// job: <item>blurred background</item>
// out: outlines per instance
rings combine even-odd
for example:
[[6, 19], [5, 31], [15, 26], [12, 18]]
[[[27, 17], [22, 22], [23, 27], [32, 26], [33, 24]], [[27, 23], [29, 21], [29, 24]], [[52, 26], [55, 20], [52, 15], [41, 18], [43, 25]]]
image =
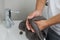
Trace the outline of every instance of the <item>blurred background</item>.
[[[28, 14], [32, 12], [34, 10], [36, 2], [36, 0], [0, 0], [0, 20], [4, 20], [4, 9], [8, 8], [12, 10], [17, 10], [21, 13], [12, 13], [12, 19], [17, 20], [22, 20], [26, 18]], [[46, 14], [44, 14], [45, 18], [47, 15], [47, 10], [46, 12], [47, 8], [47, 6], [46, 6], [43, 13], [45, 13], [46, 13]]]

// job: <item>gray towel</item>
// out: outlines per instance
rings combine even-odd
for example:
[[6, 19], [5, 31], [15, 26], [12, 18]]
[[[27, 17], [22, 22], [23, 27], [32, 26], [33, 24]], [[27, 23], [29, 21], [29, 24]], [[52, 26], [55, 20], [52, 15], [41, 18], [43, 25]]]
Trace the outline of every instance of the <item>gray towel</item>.
[[30, 23], [32, 27], [36, 32], [33, 33], [32, 31], [27, 29], [26, 26], [26, 20], [22, 20], [24, 21], [20, 22], [19, 27], [19, 29], [25, 31], [26, 35], [26, 37], [30, 40], [44, 40], [45, 37], [46, 39], [46, 33], [47, 33], [46, 29], [42, 31], [40, 31], [40, 30], [34, 22], [34, 21], [45, 20], [47, 19], [42, 16], [37, 16], [39, 17], [35, 17], [31, 19], [29, 19], [29, 23]]

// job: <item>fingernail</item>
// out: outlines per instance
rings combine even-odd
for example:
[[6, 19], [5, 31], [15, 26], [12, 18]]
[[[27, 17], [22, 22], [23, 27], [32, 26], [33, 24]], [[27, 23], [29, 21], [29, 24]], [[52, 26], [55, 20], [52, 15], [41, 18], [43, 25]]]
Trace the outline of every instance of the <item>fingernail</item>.
[[27, 29], [30, 30], [30, 28]]
[[31, 30], [29, 29], [31, 28], [27, 27], [28, 30]]
[[31, 16], [30, 18], [30, 16], [27, 18], [31, 19], [33, 17]]
[[31, 28], [32, 32], [36, 32], [32, 29]]
[[36, 31], [31, 31], [34, 32]]

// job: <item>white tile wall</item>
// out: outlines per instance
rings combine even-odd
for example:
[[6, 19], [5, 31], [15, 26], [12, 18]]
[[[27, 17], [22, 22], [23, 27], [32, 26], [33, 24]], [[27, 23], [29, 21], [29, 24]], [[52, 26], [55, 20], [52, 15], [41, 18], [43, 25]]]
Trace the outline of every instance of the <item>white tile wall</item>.
[[[18, 14], [12, 13], [12, 17], [15, 21], [16, 19], [20, 20], [25, 19], [29, 13], [30, 13], [34, 10], [35, 6], [36, 0], [0, 0], [0, 20], [4, 19], [4, 14], [2, 10], [3, 9], [8, 8], [16, 10], [19, 10], [21, 12]], [[45, 12], [46, 8], [45, 7], [44, 14], [46, 11]], [[46, 16], [46, 14], [43, 15]]]
[[[0, 9], [3, 9], [8, 8], [18, 10], [21, 12], [18, 14], [16, 14], [12, 13], [12, 18], [15, 19], [22, 19], [26, 18], [27, 15], [33, 10], [34, 10], [35, 4], [35, 0], [0, 0]], [[4, 19], [4, 13], [1, 13], [3, 11], [0, 10], [0, 19]]]
[[4, 18], [1, 17], [3, 17], [3, 13], [4, 5], [4, 0], [0, 0], [0, 20]]

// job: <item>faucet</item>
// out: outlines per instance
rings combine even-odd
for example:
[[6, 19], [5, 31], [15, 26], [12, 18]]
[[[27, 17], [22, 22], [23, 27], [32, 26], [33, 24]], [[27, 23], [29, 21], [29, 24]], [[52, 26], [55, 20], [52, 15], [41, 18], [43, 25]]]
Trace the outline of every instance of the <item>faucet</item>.
[[11, 9], [7, 8], [6, 10], [5, 8], [5, 22], [6, 28], [11, 28], [11, 26], [15, 23], [12, 21], [11, 14]]

